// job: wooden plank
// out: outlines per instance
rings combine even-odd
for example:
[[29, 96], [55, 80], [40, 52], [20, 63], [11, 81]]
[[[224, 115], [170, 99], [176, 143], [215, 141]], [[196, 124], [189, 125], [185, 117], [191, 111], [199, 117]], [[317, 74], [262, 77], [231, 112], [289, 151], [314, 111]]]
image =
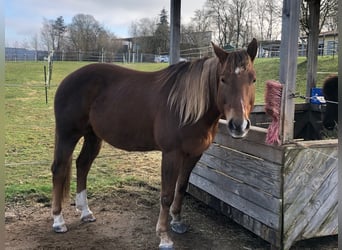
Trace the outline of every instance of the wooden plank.
[[[320, 120], [320, 115], [324, 109], [324, 106], [315, 104], [315, 105], [308, 103], [295, 104], [294, 125], [294, 139], [300, 138], [298, 135], [301, 130], [308, 125], [311, 117], [313, 117], [315, 122]], [[255, 126], [267, 129], [269, 125], [270, 125], [272, 121], [272, 117], [266, 114], [264, 105], [259, 105], [255, 107], [249, 117], [252, 125]]]
[[245, 138], [241, 139], [235, 139], [231, 137], [228, 133], [226, 126], [226, 122], [220, 120], [219, 128], [214, 140], [215, 143], [220, 144], [226, 147], [232, 148], [239, 151], [258, 157], [277, 164], [282, 165], [283, 163], [283, 148], [278, 146], [268, 145], [265, 144], [266, 133], [266, 129], [256, 127], [252, 126], [248, 134]]
[[307, 130], [307, 126], [309, 122], [309, 112], [302, 112], [295, 114], [294, 135], [294, 139], [305, 138], [305, 136], [303, 136], [308, 129]]
[[336, 234], [338, 233], [338, 220], [336, 219], [338, 215], [337, 212], [338, 205], [337, 198], [337, 187], [335, 187], [327, 198], [317, 211], [315, 215], [310, 222], [306, 227], [301, 237], [303, 239], [307, 239], [324, 236]]
[[[328, 176], [324, 176], [324, 180], [320, 180], [319, 177], [314, 177], [308, 180], [308, 183], [305, 183], [305, 185], [299, 185], [303, 188], [296, 196], [292, 203], [288, 203], [287, 197], [287, 193], [284, 194], [284, 202], [285, 206], [284, 211], [284, 231], [291, 230], [299, 224], [306, 223], [303, 221], [298, 221], [298, 218], [302, 217], [304, 212], [310, 210], [316, 212], [330, 195], [332, 195], [335, 191], [337, 183], [337, 170], [335, 167], [331, 173], [330, 171]], [[333, 196], [334, 200], [331, 201], [331, 206], [333, 206], [337, 201], [337, 196]], [[310, 220], [311, 218], [305, 218]]]
[[[299, 104], [295, 104], [295, 109], [296, 113], [298, 111], [306, 111], [310, 110], [312, 104], [308, 103], [297, 103]], [[253, 109], [251, 113], [253, 114], [254, 113], [265, 113], [265, 105], [263, 104], [260, 105], [256, 104]]]
[[297, 62], [298, 52], [299, 21], [300, 11], [300, 1], [283, 0], [282, 19], [282, 36], [280, 48], [280, 64], [279, 81], [283, 84], [281, 110], [281, 121], [280, 132], [282, 144], [291, 142], [293, 138], [293, 126], [295, 101], [290, 95], [295, 93], [296, 87]]
[[[307, 2], [309, 10], [309, 27], [310, 31], [308, 35], [307, 48], [308, 53], [307, 58], [307, 73], [306, 92], [306, 96], [311, 96], [311, 89], [316, 87], [317, 79], [317, 70], [318, 52], [317, 45], [319, 41], [319, 35], [320, 29], [319, 25], [320, 15], [320, 0], [308, 0]], [[309, 102], [309, 100], [306, 101]]]
[[[308, 184], [312, 190], [316, 190], [319, 187], [315, 187], [321, 184], [328, 175], [336, 168], [337, 160], [337, 150], [331, 152], [331, 149], [310, 150], [308, 149], [305, 150], [301, 149], [293, 149], [286, 153], [287, 156], [284, 168], [284, 205], [286, 210], [287, 204], [294, 204], [297, 198], [301, 198], [297, 195], [302, 195], [308, 198], [306, 194], [302, 193], [304, 187], [307, 187]], [[286, 222], [291, 223], [289, 218]], [[305, 206], [305, 204], [298, 204], [302, 206]]]
[[228, 217], [240, 225], [249, 230], [266, 241], [270, 242], [273, 246], [280, 247], [281, 243], [281, 231], [271, 228], [257, 220], [245, 214], [239, 210], [231, 206], [217, 198], [190, 183], [187, 191], [193, 196], [208, 205], [221, 212]]
[[279, 172], [282, 166], [272, 163], [268, 162], [268, 161], [258, 157], [238, 151], [232, 148], [222, 146], [218, 144], [213, 143], [205, 153], [205, 155], [210, 155], [218, 158], [223, 161], [227, 162], [229, 164], [234, 164], [233, 168], [234, 167], [238, 168], [239, 167], [245, 168], [249, 171], [252, 171], [258, 174], [266, 176], [277, 181], [281, 181], [281, 177]]
[[[267, 132], [267, 129], [255, 126], [251, 126], [251, 127], [247, 135], [244, 139], [234, 139], [232, 140], [236, 142], [242, 140], [246, 140], [263, 144], [265, 144], [265, 140]], [[227, 127], [227, 121], [220, 118], [218, 128], [219, 128], [218, 132], [222, 134], [227, 135], [227, 137], [231, 137], [228, 132]], [[276, 149], [279, 147], [273, 147]]]
[[256, 188], [263, 192], [268, 193], [278, 198], [281, 198], [281, 166], [266, 161], [228, 148], [220, 146], [217, 144], [212, 144], [210, 148], [204, 153], [200, 160], [200, 163], [219, 171], [231, 177]]
[[[290, 247], [295, 241], [306, 238], [311, 238], [326, 235], [331, 235], [336, 233], [337, 218], [337, 214], [335, 208], [337, 205], [337, 178], [336, 176], [336, 180], [332, 180], [332, 178], [328, 178], [325, 183], [324, 188], [317, 193], [316, 198], [309, 195], [311, 198], [307, 200], [297, 200], [300, 202], [307, 204], [300, 212], [300, 214], [291, 214], [291, 216], [296, 218], [293, 224], [288, 229], [284, 224], [284, 243], [285, 249], [289, 249]], [[326, 223], [326, 218], [331, 216], [334, 217], [334, 224], [330, 219], [329, 223]], [[285, 220], [290, 217], [286, 215], [291, 211], [285, 211]], [[337, 172], [333, 172], [329, 177], [337, 175]], [[335, 214], [330, 214], [329, 211], [335, 211]], [[321, 213], [319, 212], [321, 209]]]
[[197, 165], [190, 177], [190, 183], [198, 187], [228, 204], [238, 209], [242, 212], [254, 218], [268, 226], [275, 229], [279, 229], [280, 223], [279, 214], [281, 207], [280, 205], [281, 201], [274, 197], [265, 195], [257, 192], [257, 190], [237, 182], [233, 179], [225, 178], [219, 173], [210, 170], [206, 167]]
[[338, 233], [338, 226], [339, 228], [338, 219], [338, 203], [331, 212], [330, 210], [327, 215], [328, 215], [325, 221], [321, 226], [317, 232], [315, 233], [315, 237], [321, 237], [329, 235], [337, 235]]
[[[325, 235], [330, 235], [334, 233], [336, 229], [337, 219], [337, 214], [333, 215], [329, 214], [331, 211], [335, 211], [337, 204], [337, 185], [338, 181], [337, 174], [337, 147], [309, 148], [292, 148], [286, 152], [286, 159], [284, 167], [284, 234], [284, 245], [285, 249], [289, 249], [293, 242], [301, 239], [305, 237], [313, 237], [322, 236], [323, 232], [328, 233]], [[336, 222], [331, 221], [331, 216], [335, 216]]]
[[338, 139], [324, 139], [326, 140], [321, 140], [303, 141], [298, 141], [288, 145], [287, 146], [288, 149], [293, 148], [310, 148], [315, 149], [315, 148], [319, 150], [322, 148], [337, 148], [338, 144]]
[[201, 164], [199, 164], [194, 168], [193, 173], [208, 179], [213, 182], [219, 187], [220, 187], [225, 191], [230, 192], [238, 196], [242, 199], [250, 201], [263, 208], [272, 212], [278, 213], [281, 208], [279, 198], [273, 196], [268, 193], [264, 192], [258, 188], [256, 188], [238, 180], [233, 178], [230, 176]]

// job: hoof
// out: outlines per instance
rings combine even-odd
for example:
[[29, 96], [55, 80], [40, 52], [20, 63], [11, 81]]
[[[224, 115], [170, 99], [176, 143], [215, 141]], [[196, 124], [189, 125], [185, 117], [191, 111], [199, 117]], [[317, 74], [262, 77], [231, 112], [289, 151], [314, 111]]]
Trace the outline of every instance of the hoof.
[[172, 231], [176, 233], [181, 234], [185, 233], [188, 229], [188, 226], [186, 225], [182, 222], [171, 222], [171, 227]]
[[160, 244], [159, 246], [159, 250], [174, 250], [173, 244], [162, 244], [164, 245]]
[[59, 233], [64, 233], [68, 231], [67, 227], [65, 226], [67, 225], [60, 225], [58, 226], [54, 226], [53, 228], [54, 232]]
[[96, 219], [93, 214], [89, 214], [81, 218], [81, 221], [84, 222], [92, 222], [96, 221]]

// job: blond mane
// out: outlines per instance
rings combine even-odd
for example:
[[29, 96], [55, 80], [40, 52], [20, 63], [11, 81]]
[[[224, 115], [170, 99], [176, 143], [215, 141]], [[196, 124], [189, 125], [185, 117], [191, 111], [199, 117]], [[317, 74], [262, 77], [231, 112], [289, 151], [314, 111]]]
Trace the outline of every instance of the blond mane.
[[[167, 102], [171, 110], [173, 110], [180, 116], [180, 126], [196, 123], [205, 113], [209, 109], [210, 98], [215, 98], [219, 79], [219, 74], [218, 70], [219, 64], [219, 60], [215, 57], [205, 58], [193, 62], [170, 66], [175, 70], [168, 70], [167, 78], [166, 82], [170, 82], [174, 81], [168, 96]], [[228, 54], [226, 63], [224, 66], [226, 71], [227, 70], [233, 73], [237, 66], [243, 69], [248, 68], [250, 61], [246, 51], [236, 51]]]
[[[215, 58], [206, 58], [192, 62], [183, 66], [187, 68], [177, 76], [177, 80], [173, 85], [169, 94], [167, 102], [170, 108], [175, 111], [179, 115], [181, 123], [180, 125], [183, 126], [187, 124], [192, 124], [198, 121], [208, 109], [211, 91], [210, 92], [211, 84], [216, 86], [217, 80], [217, 68], [218, 60]], [[215, 82], [212, 84], [209, 82]]]

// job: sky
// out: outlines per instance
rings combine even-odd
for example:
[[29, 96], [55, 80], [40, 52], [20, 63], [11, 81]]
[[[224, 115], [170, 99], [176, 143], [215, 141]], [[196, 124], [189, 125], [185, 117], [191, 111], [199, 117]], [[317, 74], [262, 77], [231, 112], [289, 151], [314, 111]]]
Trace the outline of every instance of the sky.
[[[59, 16], [63, 16], [65, 24], [70, 24], [73, 17], [77, 14], [90, 14], [104, 27], [112, 32], [119, 37], [128, 37], [130, 24], [134, 21], [147, 17], [158, 17], [164, 7], [170, 15], [170, 0], [54, 0], [50, 1], [32, 0], [11, 0], [9, 1], [4, 1], [5, 9], [5, 45], [9, 47], [15, 46], [19, 46], [25, 43], [30, 44], [34, 35], [39, 34], [44, 18], [49, 19], [56, 20]], [[183, 0], [181, 6], [181, 22], [185, 24], [189, 22], [194, 15], [194, 11], [202, 8], [206, 0]]]

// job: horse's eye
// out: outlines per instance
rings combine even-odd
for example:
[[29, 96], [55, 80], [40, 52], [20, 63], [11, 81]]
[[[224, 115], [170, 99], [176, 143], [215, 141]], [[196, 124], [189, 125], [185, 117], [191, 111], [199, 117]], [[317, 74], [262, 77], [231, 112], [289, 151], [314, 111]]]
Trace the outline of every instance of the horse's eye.
[[253, 80], [253, 83], [257, 82], [256, 81], [255, 77]]
[[222, 76], [221, 78], [221, 82], [224, 83], [225, 83], [225, 80]]

